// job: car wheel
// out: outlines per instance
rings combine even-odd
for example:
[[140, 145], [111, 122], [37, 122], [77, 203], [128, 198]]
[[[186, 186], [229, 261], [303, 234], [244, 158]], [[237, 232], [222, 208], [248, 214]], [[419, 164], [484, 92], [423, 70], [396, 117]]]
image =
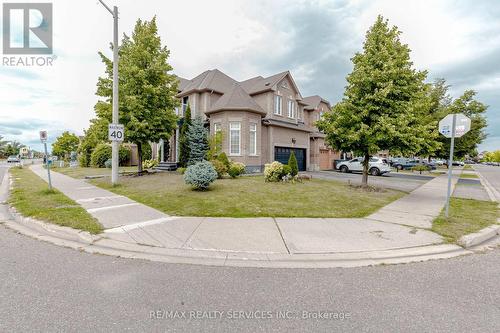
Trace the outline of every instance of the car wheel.
[[347, 166], [344, 165], [340, 167], [340, 172], [345, 173], [347, 173], [349, 171]]
[[370, 174], [374, 176], [379, 176], [380, 174], [380, 170], [377, 168], [374, 168], [370, 169]]

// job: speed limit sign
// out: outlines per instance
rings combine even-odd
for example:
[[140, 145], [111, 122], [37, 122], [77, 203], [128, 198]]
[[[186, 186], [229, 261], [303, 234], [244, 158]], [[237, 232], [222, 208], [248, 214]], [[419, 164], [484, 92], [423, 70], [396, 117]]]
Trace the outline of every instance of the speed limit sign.
[[123, 141], [124, 139], [124, 125], [118, 124], [109, 124], [108, 129], [108, 140], [113, 141]]

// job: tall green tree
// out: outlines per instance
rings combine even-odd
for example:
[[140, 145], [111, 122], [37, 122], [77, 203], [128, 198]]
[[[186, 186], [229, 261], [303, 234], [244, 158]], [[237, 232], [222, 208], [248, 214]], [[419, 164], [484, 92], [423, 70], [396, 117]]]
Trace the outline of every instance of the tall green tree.
[[188, 104], [185, 112], [183, 117], [181, 126], [179, 130], [179, 157], [178, 159], [180, 167], [187, 167], [190, 157], [190, 150], [189, 141], [187, 137], [188, 130], [192, 122], [190, 105]]
[[186, 138], [190, 148], [189, 155], [188, 166], [204, 160], [207, 156], [209, 149], [208, 136], [208, 132], [204, 125], [202, 118], [198, 116], [194, 120], [189, 126]]
[[[162, 46], [158, 31], [155, 17], [150, 21], [137, 21], [133, 32], [131, 36], [124, 35], [119, 52], [119, 106], [120, 122], [125, 128], [125, 140], [137, 144], [139, 157], [138, 172], [142, 173], [142, 155], [143, 147], [151, 142], [157, 142], [161, 139], [168, 140], [176, 124], [177, 119], [174, 110], [178, 103], [176, 98], [178, 81], [175, 75], [169, 73], [174, 68], [167, 62], [170, 52], [166, 47]], [[96, 105], [96, 113], [110, 120], [112, 97], [112, 61], [103, 54], [99, 53], [106, 67], [106, 76], [99, 78], [97, 86], [97, 95], [107, 98]]]
[[57, 156], [61, 158], [69, 158], [70, 152], [76, 152], [78, 148], [80, 141], [78, 137], [74, 134], [68, 131], [64, 131], [60, 136], [56, 138], [56, 141], [52, 145], [52, 154]]
[[368, 181], [369, 157], [381, 150], [388, 150], [402, 154], [412, 154], [418, 152], [432, 134], [431, 125], [423, 122], [421, 117], [427, 102], [425, 84], [426, 72], [415, 70], [410, 59], [410, 48], [400, 41], [400, 31], [395, 27], [390, 27], [388, 21], [379, 16], [367, 33], [362, 52], [356, 53], [352, 60], [354, 66], [353, 70], [347, 77], [347, 84], [343, 99], [316, 124], [327, 135], [326, 139], [331, 146], [339, 150], [351, 151], [364, 158], [362, 183], [365, 187]]

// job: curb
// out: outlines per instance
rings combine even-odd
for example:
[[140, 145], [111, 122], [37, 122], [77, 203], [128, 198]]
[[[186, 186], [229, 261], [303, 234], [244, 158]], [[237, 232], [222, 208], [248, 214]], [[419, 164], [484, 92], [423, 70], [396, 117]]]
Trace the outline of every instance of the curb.
[[372, 266], [386, 264], [395, 264], [426, 261], [436, 259], [445, 259], [475, 253], [470, 249], [465, 249], [457, 245], [447, 244], [431, 245], [413, 248], [351, 253], [298, 254], [258, 253], [231, 252], [182, 249], [170, 249], [123, 242], [111, 239], [66, 227], [49, 224], [30, 218], [23, 217], [12, 209], [9, 210], [13, 213], [13, 219], [2, 222], [5, 226], [21, 234], [56, 245], [66, 247], [93, 254], [100, 254], [131, 259], [141, 259], [151, 261], [169, 263], [232, 267], [287, 268], [327, 268]]
[[462, 236], [458, 241], [458, 244], [462, 246], [466, 249], [470, 249], [470, 248], [481, 244], [499, 235], [500, 235], [500, 225], [492, 225], [481, 230], [475, 233], [470, 234]]

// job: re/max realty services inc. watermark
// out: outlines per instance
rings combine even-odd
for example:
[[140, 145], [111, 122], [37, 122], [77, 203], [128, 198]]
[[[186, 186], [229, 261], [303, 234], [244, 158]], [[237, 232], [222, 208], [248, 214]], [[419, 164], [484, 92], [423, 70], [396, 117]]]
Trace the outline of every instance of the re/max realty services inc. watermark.
[[3, 3], [2, 10], [3, 29], [2, 38], [2, 65], [14, 67], [21, 66], [52, 66], [56, 57], [53, 53], [53, 7], [52, 3], [12, 3]]

